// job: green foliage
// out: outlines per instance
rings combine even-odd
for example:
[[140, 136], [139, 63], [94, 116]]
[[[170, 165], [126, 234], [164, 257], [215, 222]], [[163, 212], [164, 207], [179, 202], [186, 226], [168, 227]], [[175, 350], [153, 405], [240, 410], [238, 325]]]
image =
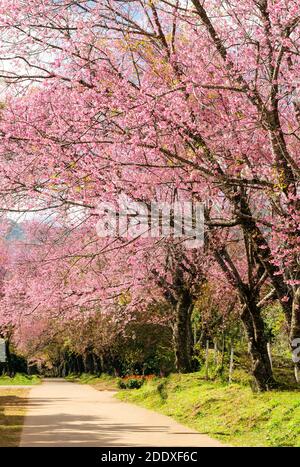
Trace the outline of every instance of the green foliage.
[[99, 376], [84, 373], [80, 375], [71, 374], [64, 378], [68, 381], [83, 384], [88, 384], [94, 387], [99, 390], [113, 390], [117, 389], [117, 379], [110, 375], [104, 373]]
[[137, 375], [168, 374], [175, 369], [174, 364], [174, 354], [172, 346], [172, 337], [171, 330], [167, 327], [158, 324], [142, 323], [144, 324], [135, 323], [127, 327], [126, 337], [119, 337], [115, 344], [114, 348], [109, 349], [115, 356], [115, 362], [121, 375], [123, 376], [135, 374]]
[[118, 382], [118, 387], [121, 389], [139, 389], [144, 384], [145, 380], [144, 378], [129, 378], [127, 379], [119, 379]]
[[84, 384], [91, 384], [100, 377], [96, 376], [98, 375], [94, 375], [86, 373], [82, 373], [81, 375], [71, 374], [68, 375], [65, 379], [72, 382], [78, 382]]
[[121, 379], [118, 380], [118, 385], [119, 389], [127, 389], [127, 387], [126, 382]]
[[0, 379], [0, 386], [12, 385], [13, 386], [18, 385], [23, 386], [39, 384], [41, 381], [39, 377], [35, 375], [29, 376], [29, 375], [17, 373], [14, 377], [10, 377], [6, 375], [1, 376]]
[[277, 302], [266, 306], [263, 312], [263, 315], [266, 327], [267, 334], [269, 335], [270, 340], [278, 338], [284, 331], [285, 326], [285, 322], [286, 322], [284, 313], [280, 304]]
[[167, 386], [167, 382], [168, 381], [164, 380], [158, 384], [157, 387], [158, 394], [160, 395], [162, 401], [166, 401], [168, 397]]
[[272, 344], [273, 351], [276, 356], [291, 360], [288, 337], [288, 331], [285, 316], [281, 306], [278, 302], [274, 302], [265, 307], [263, 311], [263, 316], [266, 327], [266, 332], [268, 339]]
[[138, 389], [143, 385], [144, 381], [145, 380], [130, 379], [128, 381], [127, 379], [127, 384], [126, 384], [128, 389]]

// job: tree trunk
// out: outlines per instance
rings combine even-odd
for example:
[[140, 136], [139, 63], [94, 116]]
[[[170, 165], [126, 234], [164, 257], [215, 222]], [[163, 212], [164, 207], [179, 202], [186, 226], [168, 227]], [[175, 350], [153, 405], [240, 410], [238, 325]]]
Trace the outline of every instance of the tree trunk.
[[[259, 289], [253, 287], [252, 282], [245, 284], [242, 280], [225, 248], [220, 252], [215, 252], [216, 258], [222, 269], [227, 275], [229, 280], [239, 293], [242, 309], [240, 315], [248, 342], [248, 350], [251, 358], [252, 366], [252, 373], [255, 379], [258, 389], [262, 391], [267, 390], [276, 385], [274, 378], [268, 354], [264, 322], [261, 316], [261, 311], [257, 303], [259, 299]], [[248, 266], [253, 267], [250, 261]]]
[[174, 339], [175, 361], [177, 371], [181, 373], [187, 373], [192, 371], [192, 331], [191, 317], [193, 305], [191, 296], [187, 290], [183, 290], [180, 294], [176, 306], [176, 318], [174, 328]]
[[[292, 314], [290, 328], [290, 334], [289, 336], [290, 344], [293, 351], [297, 347], [299, 347], [300, 341], [300, 288], [298, 287], [294, 294], [292, 308]], [[298, 384], [300, 380], [300, 367], [299, 356], [293, 354], [295, 378]]]
[[89, 350], [87, 350], [83, 357], [84, 361], [84, 368], [86, 373], [93, 374], [94, 372], [94, 362], [91, 351]]
[[12, 377], [15, 375], [15, 370], [13, 367], [10, 350], [10, 343], [8, 339], [5, 341], [6, 351], [6, 358], [5, 369], [5, 373]]
[[266, 391], [276, 386], [267, 349], [267, 341], [264, 330], [264, 323], [259, 311], [254, 303], [244, 305], [241, 315], [241, 319], [244, 327], [248, 342], [248, 349], [252, 364], [252, 372], [259, 391]]
[[99, 374], [100, 372], [99, 367], [99, 363], [97, 355], [94, 353], [92, 354], [93, 364], [94, 372], [95, 374]]

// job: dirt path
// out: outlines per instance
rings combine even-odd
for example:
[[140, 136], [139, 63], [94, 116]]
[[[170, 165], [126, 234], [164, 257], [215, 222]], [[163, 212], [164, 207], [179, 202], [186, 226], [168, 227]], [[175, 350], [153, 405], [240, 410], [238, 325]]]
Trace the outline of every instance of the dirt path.
[[170, 418], [142, 408], [116, 400], [110, 391], [98, 391], [88, 386], [71, 383], [60, 380], [47, 380], [43, 384], [33, 387], [30, 392], [28, 412], [26, 417], [20, 445], [25, 446], [123, 446], [221, 446], [221, 444], [205, 435], [197, 433], [177, 423]]

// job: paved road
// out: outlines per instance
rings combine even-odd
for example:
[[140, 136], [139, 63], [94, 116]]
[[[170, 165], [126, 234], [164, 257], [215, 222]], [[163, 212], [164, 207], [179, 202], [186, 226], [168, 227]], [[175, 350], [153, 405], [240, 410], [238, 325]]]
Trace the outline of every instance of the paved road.
[[61, 380], [46, 380], [43, 384], [33, 387], [30, 392], [29, 405], [21, 440], [21, 446], [44, 446], [96, 446], [100, 447], [109, 446], [156, 446], [221, 446], [218, 442], [203, 434], [197, 433], [177, 423], [170, 418], [131, 404], [124, 403], [113, 398], [114, 393], [110, 391], [98, 391], [88, 386], [71, 383]]

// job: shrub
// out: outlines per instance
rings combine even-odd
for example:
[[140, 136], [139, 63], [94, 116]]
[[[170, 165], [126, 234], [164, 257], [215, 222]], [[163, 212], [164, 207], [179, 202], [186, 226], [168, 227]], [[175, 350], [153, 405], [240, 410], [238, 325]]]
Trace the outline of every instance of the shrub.
[[118, 387], [121, 389], [139, 389], [144, 383], [144, 378], [129, 378], [125, 379], [119, 379], [118, 382]]
[[157, 390], [160, 396], [162, 401], [166, 401], [168, 397], [167, 388], [167, 383], [168, 382], [164, 381], [160, 383], [159, 383], [157, 387]]
[[144, 381], [143, 379], [131, 379], [127, 380], [127, 388], [130, 389], [138, 389], [143, 385]]
[[126, 382], [121, 379], [119, 379], [118, 382], [118, 387], [121, 389], [126, 389], [127, 387]]

